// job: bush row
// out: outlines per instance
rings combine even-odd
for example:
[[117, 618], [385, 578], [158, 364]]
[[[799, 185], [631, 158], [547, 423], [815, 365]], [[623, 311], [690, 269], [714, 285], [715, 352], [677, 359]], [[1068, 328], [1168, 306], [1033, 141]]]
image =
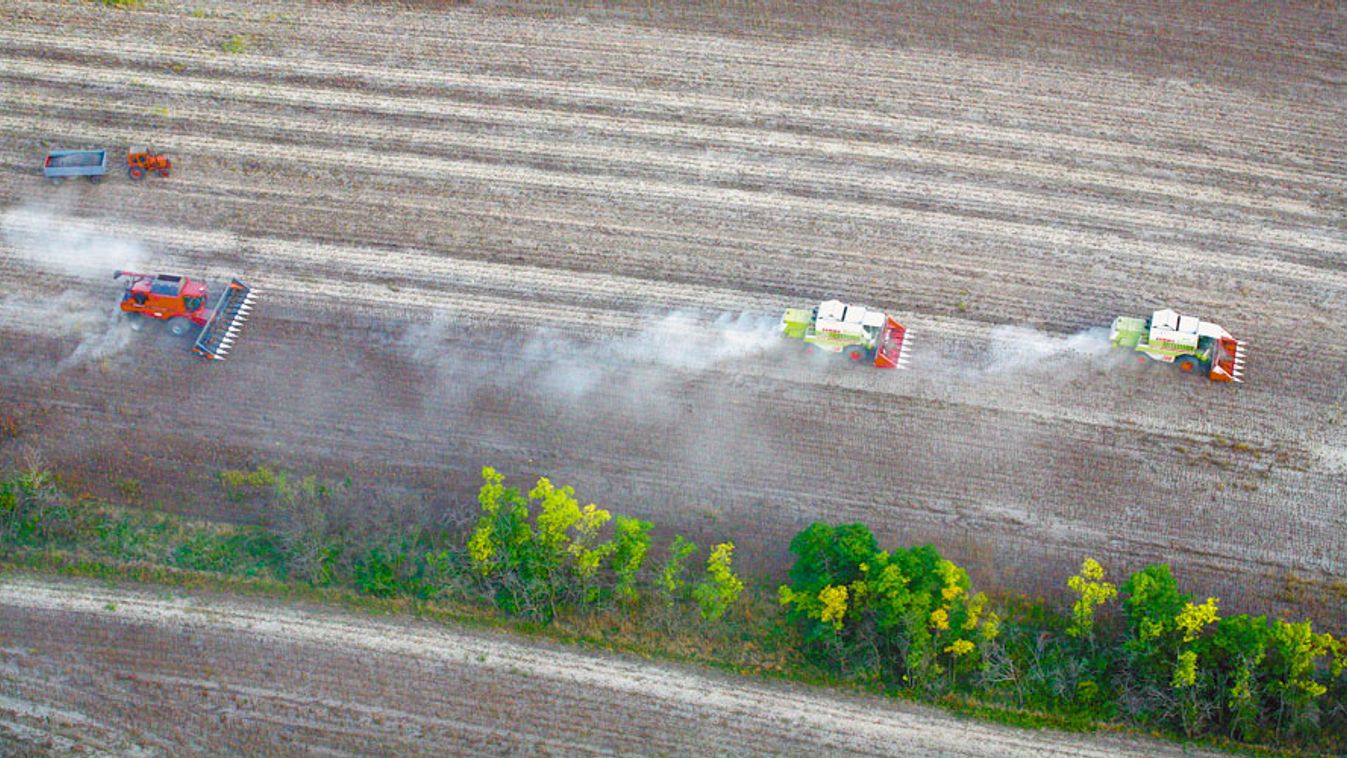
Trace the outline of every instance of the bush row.
[[67, 497], [42, 469], [15, 472], [0, 480], [0, 544], [8, 549], [63, 550], [97, 558], [351, 590], [375, 597], [476, 604], [537, 625], [596, 619], [607, 637], [623, 625], [629, 641], [677, 655], [687, 654], [689, 639], [702, 641], [700, 658], [748, 670], [837, 679], [1016, 720], [1081, 728], [1120, 722], [1184, 735], [1316, 750], [1342, 750], [1347, 727], [1347, 644], [1303, 621], [1221, 613], [1217, 598], [1198, 599], [1182, 590], [1166, 565], [1148, 566], [1115, 586], [1098, 563], [1087, 558], [1065, 588], [1070, 608], [1012, 597], [993, 599], [974, 590], [967, 572], [928, 546], [882, 550], [865, 524], [812, 524], [792, 539], [793, 566], [771, 605], [733, 573], [733, 544], [714, 545], [702, 560], [697, 546], [679, 535], [660, 543], [651, 523], [579, 503], [573, 490], [540, 478], [528, 493], [506, 485], [500, 472], [484, 468], [476, 518], [458, 526], [434, 523], [421, 499], [360, 491], [349, 482], [325, 482], [261, 468], [220, 474], [224, 495], [265, 513], [260, 526], [223, 525]]

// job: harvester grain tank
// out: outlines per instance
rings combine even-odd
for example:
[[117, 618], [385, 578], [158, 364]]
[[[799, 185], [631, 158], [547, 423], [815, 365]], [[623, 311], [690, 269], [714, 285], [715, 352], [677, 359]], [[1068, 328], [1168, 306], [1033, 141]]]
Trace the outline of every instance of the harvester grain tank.
[[848, 305], [836, 300], [828, 300], [811, 309], [787, 309], [782, 318], [780, 328], [785, 337], [801, 340], [807, 345], [830, 352], [841, 353], [854, 363], [869, 362], [880, 368], [905, 368], [910, 344], [906, 328], [886, 313], [857, 305]]
[[140, 330], [148, 318], [166, 322], [173, 335], [184, 335], [194, 325], [202, 328], [193, 346], [194, 352], [206, 359], [223, 360], [232, 347], [253, 306], [257, 291], [234, 277], [212, 309], [207, 285], [184, 276], [161, 274], [156, 275], [116, 271], [113, 279], [127, 278], [128, 282], [119, 307], [131, 318], [132, 329]]
[[1174, 363], [1183, 373], [1204, 374], [1213, 381], [1226, 382], [1242, 382], [1246, 351], [1245, 342], [1236, 339], [1219, 325], [1201, 321], [1196, 317], [1179, 314], [1171, 309], [1161, 309], [1154, 312], [1150, 318], [1120, 317], [1113, 322], [1110, 333], [1110, 343], [1117, 347], [1131, 348], [1139, 353], [1138, 360], [1143, 361], [1147, 358], [1166, 363]]

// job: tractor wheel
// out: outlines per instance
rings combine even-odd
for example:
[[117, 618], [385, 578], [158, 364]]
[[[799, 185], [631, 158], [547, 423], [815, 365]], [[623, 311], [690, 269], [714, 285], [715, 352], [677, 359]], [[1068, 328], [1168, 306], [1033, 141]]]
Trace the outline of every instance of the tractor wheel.
[[867, 358], [868, 352], [866, 349], [858, 345], [847, 346], [842, 353], [851, 361], [858, 364]]
[[128, 170], [128, 176], [131, 180], [136, 181], [142, 180], [145, 174], [144, 169], [137, 167], [130, 167]]
[[184, 318], [173, 318], [171, 322], [169, 330], [172, 335], [177, 336], [181, 336], [187, 333], [191, 322]]
[[132, 296], [132, 300], [138, 305], [143, 306], [147, 303], [147, 295], [143, 292], [135, 292]]
[[1189, 356], [1186, 356], [1176, 359], [1175, 364], [1178, 368], [1180, 372], [1187, 374], [1200, 374], [1201, 364], [1195, 357]]

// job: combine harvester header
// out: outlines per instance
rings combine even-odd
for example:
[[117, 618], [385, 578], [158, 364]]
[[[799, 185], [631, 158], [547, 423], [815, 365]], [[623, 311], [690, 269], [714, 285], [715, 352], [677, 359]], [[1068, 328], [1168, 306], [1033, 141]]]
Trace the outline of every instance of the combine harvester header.
[[205, 359], [223, 360], [235, 342], [243, 323], [252, 309], [257, 292], [236, 278], [232, 279], [208, 317], [210, 295], [205, 284], [183, 276], [162, 274], [156, 275], [117, 271], [113, 278], [129, 278], [119, 307], [132, 319], [132, 328], [138, 331], [143, 327], [146, 317], [166, 322], [172, 335], [183, 335], [194, 325], [202, 327], [192, 350]]
[[848, 305], [836, 300], [829, 300], [812, 309], [788, 309], [783, 315], [780, 328], [785, 337], [802, 340], [806, 345], [832, 352], [844, 354], [851, 362], [871, 361], [875, 367], [905, 369], [910, 342], [906, 328], [885, 313], [856, 305]]
[[223, 360], [235, 342], [244, 322], [251, 311], [256, 291], [250, 288], [238, 279], [234, 277], [226, 289], [209, 321], [205, 324], [193, 347], [193, 351], [206, 359]]
[[1110, 334], [1110, 343], [1115, 346], [1135, 349], [1139, 353], [1138, 360], [1143, 362], [1147, 358], [1166, 363], [1174, 363], [1183, 373], [1205, 373], [1211, 381], [1242, 383], [1245, 360], [1245, 342], [1236, 339], [1220, 326], [1191, 316], [1181, 315], [1170, 309], [1156, 310], [1150, 318], [1120, 317], [1113, 322]]

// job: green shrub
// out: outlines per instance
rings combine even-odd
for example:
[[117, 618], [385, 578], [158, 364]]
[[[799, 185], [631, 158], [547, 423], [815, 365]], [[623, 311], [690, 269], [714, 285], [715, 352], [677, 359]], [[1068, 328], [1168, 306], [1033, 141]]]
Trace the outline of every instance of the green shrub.
[[230, 37], [221, 43], [221, 48], [225, 53], [232, 54], [239, 54], [244, 52], [249, 48], [250, 40], [246, 35], [236, 34]]
[[274, 535], [255, 529], [245, 529], [240, 531], [219, 533], [203, 530], [193, 534], [173, 551], [171, 559], [172, 565], [185, 569], [246, 576], [284, 576], [284, 559]]

